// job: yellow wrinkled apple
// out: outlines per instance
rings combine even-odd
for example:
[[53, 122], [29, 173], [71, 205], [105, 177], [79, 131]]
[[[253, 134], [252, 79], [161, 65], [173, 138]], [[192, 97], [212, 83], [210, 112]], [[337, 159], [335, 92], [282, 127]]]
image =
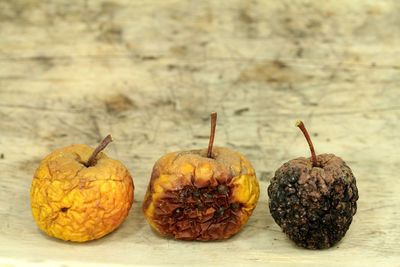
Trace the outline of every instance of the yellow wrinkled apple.
[[64, 240], [82, 242], [100, 238], [116, 229], [127, 216], [132, 205], [134, 193], [134, 186], [131, 175], [125, 166], [117, 160], [108, 157], [101, 151], [113, 139], [109, 134], [96, 149], [82, 144], [75, 144], [56, 150], [50, 154], [41, 162], [34, 175], [30, 193], [32, 214], [40, 229], [49, 235]]
[[164, 155], [155, 163], [151, 178], [143, 204], [143, 211], [146, 218], [152, 227], [162, 234], [184, 240], [200, 240], [204, 241], [228, 238], [240, 230], [246, 223], [257, 204], [259, 196], [259, 184], [253, 167], [242, 154], [227, 148], [219, 147], [212, 148], [215, 133], [216, 113], [212, 113], [212, 125], [209, 145], [208, 149], [172, 152]]

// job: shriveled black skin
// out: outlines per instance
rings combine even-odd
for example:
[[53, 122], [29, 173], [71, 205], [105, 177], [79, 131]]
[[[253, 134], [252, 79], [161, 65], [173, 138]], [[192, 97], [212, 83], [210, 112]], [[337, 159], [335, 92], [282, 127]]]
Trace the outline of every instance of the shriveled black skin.
[[355, 178], [351, 170], [342, 159], [332, 154], [322, 154], [317, 156], [320, 167], [313, 167], [311, 158], [300, 158], [292, 160], [286, 163], [277, 170], [268, 188], [269, 204], [270, 212], [276, 223], [282, 228], [283, 232], [298, 245], [310, 249], [320, 249], [329, 248], [343, 238], [351, 223], [354, 215], [357, 209], [358, 192]]

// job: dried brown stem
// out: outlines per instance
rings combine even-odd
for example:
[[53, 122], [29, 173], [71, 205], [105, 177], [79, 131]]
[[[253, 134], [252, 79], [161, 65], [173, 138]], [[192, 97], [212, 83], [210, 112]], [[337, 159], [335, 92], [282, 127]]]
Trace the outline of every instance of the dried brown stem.
[[212, 150], [215, 134], [216, 122], [217, 118], [217, 114], [218, 113], [214, 112], [210, 114], [211, 118], [211, 130], [209, 142], [208, 149], [207, 157], [210, 158], [212, 158]]
[[96, 157], [98, 153], [102, 151], [109, 143], [113, 141], [113, 138], [110, 134], [106, 136], [96, 148], [93, 152], [88, 161], [86, 164], [87, 167], [93, 166]]
[[309, 145], [311, 153], [313, 165], [313, 167], [319, 167], [319, 165], [317, 161], [317, 159], [313, 145], [310, 137], [305, 127], [303, 122], [298, 120], [296, 123], [296, 126], [300, 128], [306, 139]]

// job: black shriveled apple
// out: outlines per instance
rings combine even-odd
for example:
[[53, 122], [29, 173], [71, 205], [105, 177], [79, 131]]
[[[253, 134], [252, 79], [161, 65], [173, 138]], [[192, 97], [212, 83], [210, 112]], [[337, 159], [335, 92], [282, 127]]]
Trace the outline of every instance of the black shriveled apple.
[[310, 249], [318, 249], [329, 248], [343, 238], [351, 223], [357, 209], [358, 191], [355, 178], [351, 170], [342, 159], [332, 154], [324, 154], [316, 155], [310, 138], [303, 122], [297, 121], [296, 126], [300, 128], [306, 138], [310, 148], [312, 157], [308, 158], [301, 157], [291, 160], [281, 166], [275, 173], [268, 188], [270, 212], [275, 221], [282, 229], [284, 233], [298, 245]]

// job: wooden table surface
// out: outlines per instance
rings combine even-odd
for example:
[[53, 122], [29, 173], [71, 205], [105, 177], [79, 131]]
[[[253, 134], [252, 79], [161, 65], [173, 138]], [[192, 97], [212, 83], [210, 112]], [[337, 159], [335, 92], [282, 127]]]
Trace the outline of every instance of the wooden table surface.
[[[112, 264], [163, 265], [271, 265], [347, 265], [400, 266], [399, 157], [400, 139], [400, 1], [256, 1], [76, 1], [28, 1], [0, 0], [0, 264], [73, 266], [78, 263], [96, 266]], [[162, 237], [150, 228], [141, 211], [141, 204], [154, 162], [165, 152], [207, 147], [209, 131], [209, 114], [213, 110], [219, 114], [215, 144], [237, 150], [245, 155], [255, 167], [261, 188], [260, 201], [247, 225], [235, 236], [225, 241], [209, 242], [184, 242]], [[122, 161], [132, 173], [135, 185], [135, 201], [128, 217], [117, 231], [96, 241], [80, 244], [60, 241], [41, 233], [31, 215], [29, 192], [34, 172], [41, 160], [54, 149], [78, 142], [94, 146], [108, 133], [112, 133], [116, 140], [106, 150], [107, 154]], [[352, 169], [356, 177], [360, 196], [357, 213], [345, 238], [331, 249], [315, 251], [298, 248], [283, 234], [270, 215], [267, 203], [267, 187], [276, 169], [292, 158], [309, 155], [308, 147], [301, 133], [294, 125], [297, 119], [303, 120], [311, 133], [317, 153], [330, 152], [342, 157]]]

